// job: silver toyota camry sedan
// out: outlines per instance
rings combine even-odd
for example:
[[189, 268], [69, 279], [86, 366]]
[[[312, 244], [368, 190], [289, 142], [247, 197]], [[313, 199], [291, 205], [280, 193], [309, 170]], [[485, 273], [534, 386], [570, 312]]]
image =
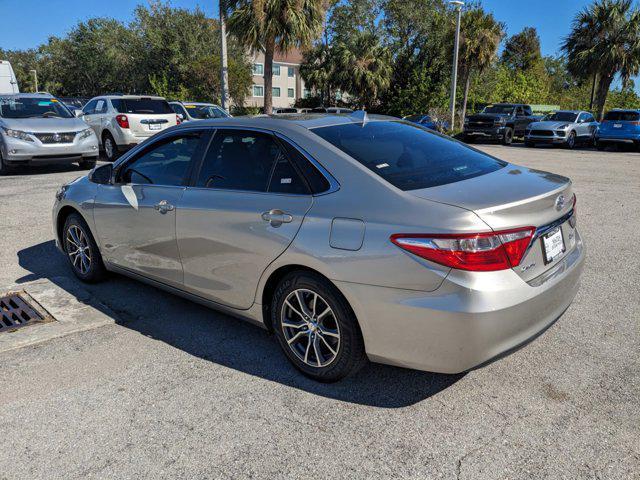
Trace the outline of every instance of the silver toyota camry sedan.
[[59, 189], [53, 210], [54, 237], [76, 276], [89, 283], [103, 279], [107, 271], [124, 274], [258, 324], [275, 334], [286, 356], [302, 373], [322, 381], [335, 381], [357, 370], [367, 360], [448, 374], [465, 371], [489, 361], [530, 341], [552, 324], [567, 309], [576, 294], [585, 256], [585, 248], [576, 228], [576, 200], [569, 178], [510, 164], [424, 128], [398, 119], [355, 112], [351, 115], [293, 115], [285, 117], [233, 118], [194, 122], [169, 129], [129, 151], [114, 164], [106, 164]]

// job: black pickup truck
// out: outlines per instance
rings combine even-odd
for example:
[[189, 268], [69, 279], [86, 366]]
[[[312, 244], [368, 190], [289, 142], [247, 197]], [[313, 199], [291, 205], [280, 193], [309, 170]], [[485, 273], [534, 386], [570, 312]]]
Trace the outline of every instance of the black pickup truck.
[[467, 116], [464, 121], [463, 137], [465, 141], [469, 143], [477, 139], [496, 140], [500, 141], [505, 145], [510, 145], [515, 137], [524, 137], [526, 127], [529, 123], [539, 120], [532, 113], [532, 108], [528, 105], [522, 104], [500, 103], [487, 105], [480, 113], [473, 115]]

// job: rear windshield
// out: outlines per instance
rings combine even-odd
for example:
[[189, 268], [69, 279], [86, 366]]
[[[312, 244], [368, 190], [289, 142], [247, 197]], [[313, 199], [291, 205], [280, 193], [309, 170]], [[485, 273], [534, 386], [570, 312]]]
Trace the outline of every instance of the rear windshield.
[[21, 119], [30, 118], [72, 118], [73, 116], [69, 110], [60, 102], [57, 99], [44, 97], [0, 97], [0, 117], [7, 118]]
[[470, 148], [460, 142], [437, 134], [417, 125], [398, 121], [375, 121], [362, 125], [357, 123], [315, 128], [313, 132], [329, 142], [390, 183], [405, 191], [437, 186], [452, 183], [486, 174], [505, 167], [506, 163]]
[[605, 114], [604, 119], [612, 121], [640, 121], [640, 113], [635, 111], [611, 111]]
[[142, 98], [140, 99], [112, 99], [111, 101], [114, 107], [119, 113], [140, 114], [169, 114], [174, 113], [169, 104], [165, 100], [146, 98]]

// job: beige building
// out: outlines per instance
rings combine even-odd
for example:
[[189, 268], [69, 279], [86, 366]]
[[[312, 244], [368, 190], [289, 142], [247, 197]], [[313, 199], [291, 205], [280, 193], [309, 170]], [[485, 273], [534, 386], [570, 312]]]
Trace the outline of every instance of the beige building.
[[[302, 61], [302, 55], [300, 51], [294, 50], [285, 55], [278, 53], [274, 54], [273, 71], [273, 108], [292, 107], [297, 99], [305, 97], [308, 93], [304, 88], [304, 83], [299, 72], [299, 67]], [[253, 70], [253, 84], [250, 93], [245, 100], [245, 106], [249, 106], [262, 107], [264, 103], [264, 53], [260, 52], [256, 52], [250, 56]]]

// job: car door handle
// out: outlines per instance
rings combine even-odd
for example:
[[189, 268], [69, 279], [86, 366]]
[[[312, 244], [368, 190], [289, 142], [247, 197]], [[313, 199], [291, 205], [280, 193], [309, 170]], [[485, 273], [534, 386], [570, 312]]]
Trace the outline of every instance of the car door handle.
[[273, 209], [269, 211], [262, 213], [261, 218], [265, 221], [270, 223], [274, 227], [278, 227], [284, 223], [292, 223], [293, 219], [292, 215], [289, 214], [277, 209]]
[[172, 211], [176, 208], [165, 200], [161, 200], [158, 204], [154, 205], [154, 208], [162, 214], [166, 214], [167, 212]]

